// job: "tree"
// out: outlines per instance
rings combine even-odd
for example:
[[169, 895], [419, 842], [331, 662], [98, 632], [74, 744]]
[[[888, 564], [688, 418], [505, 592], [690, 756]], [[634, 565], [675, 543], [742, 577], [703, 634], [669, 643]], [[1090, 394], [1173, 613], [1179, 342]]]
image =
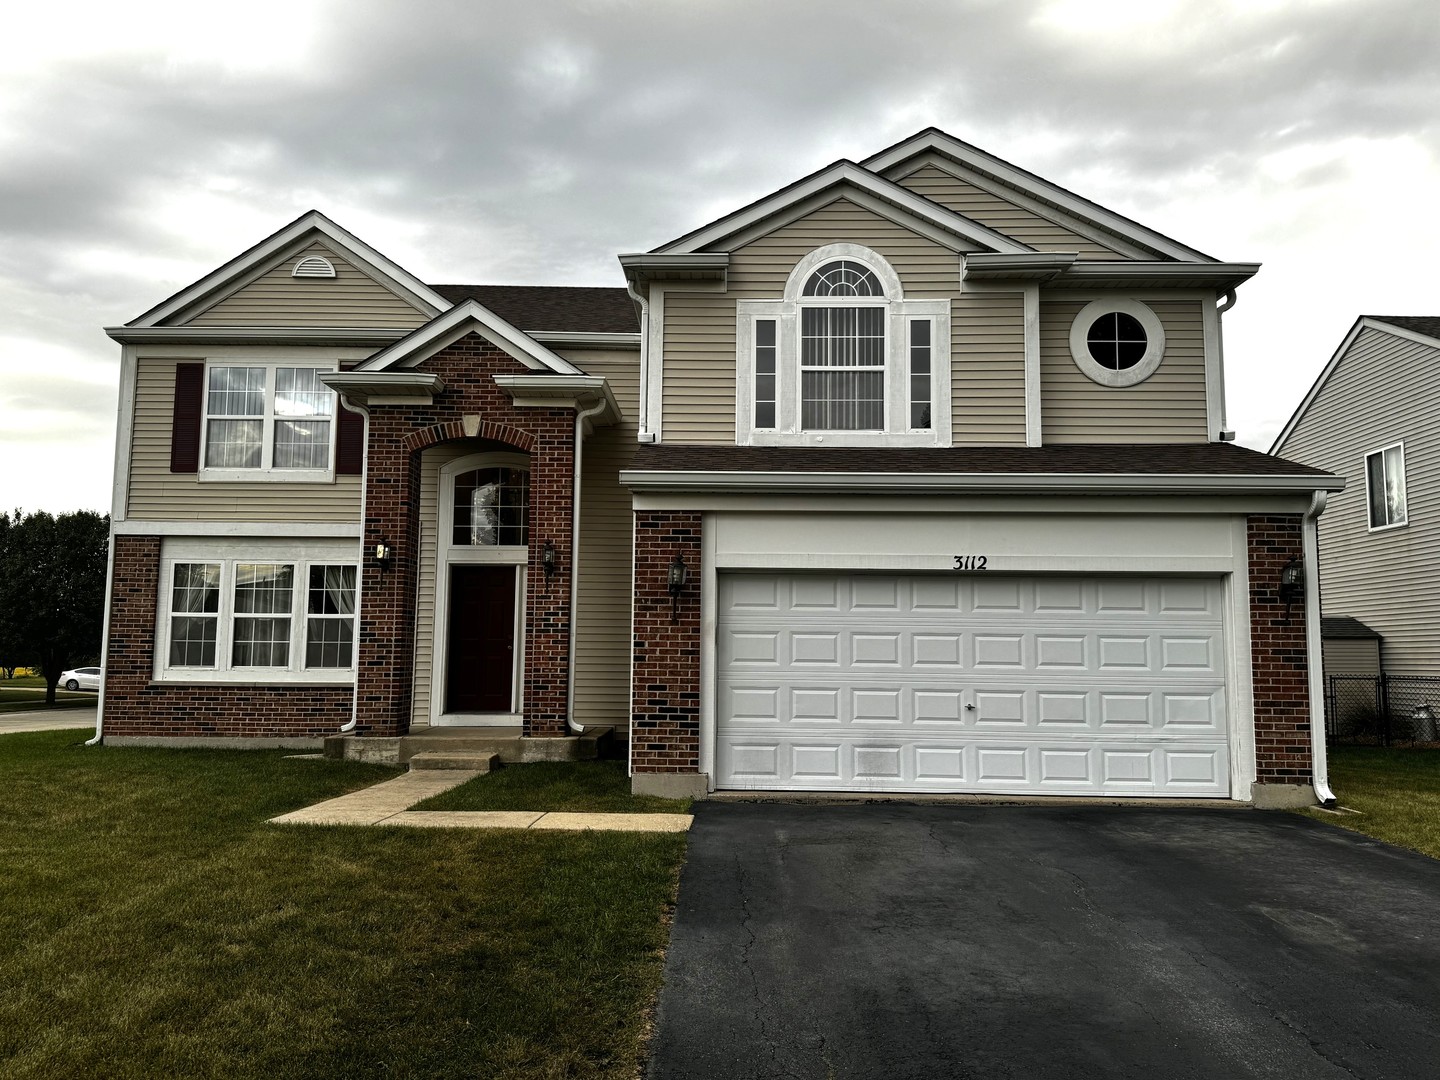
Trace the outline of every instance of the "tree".
[[42, 511], [24, 516], [18, 511], [0, 524], [0, 646], [7, 664], [12, 661], [38, 667], [46, 681], [46, 705], [54, 705], [56, 688], [61, 672], [100, 655], [109, 536], [109, 518], [88, 510], [54, 516]]

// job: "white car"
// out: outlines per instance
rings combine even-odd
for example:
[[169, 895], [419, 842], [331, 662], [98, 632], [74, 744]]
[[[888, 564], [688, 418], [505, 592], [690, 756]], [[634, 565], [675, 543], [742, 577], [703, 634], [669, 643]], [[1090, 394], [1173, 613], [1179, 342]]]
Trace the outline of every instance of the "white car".
[[68, 691], [86, 690], [99, 690], [101, 671], [100, 667], [83, 667], [62, 672], [59, 682]]

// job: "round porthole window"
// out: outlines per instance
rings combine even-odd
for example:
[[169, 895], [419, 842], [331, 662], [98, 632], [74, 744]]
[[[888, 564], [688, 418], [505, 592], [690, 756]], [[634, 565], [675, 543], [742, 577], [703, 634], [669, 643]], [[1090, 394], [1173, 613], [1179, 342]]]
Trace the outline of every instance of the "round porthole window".
[[1135, 385], [1149, 377], [1159, 367], [1165, 348], [1163, 327], [1152, 309], [1140, 302], [1126, 299], [1095, 300], [1084, 307], [1075, 318], [1070, 335], [1070, 349], [1075, 363], [1086, 376], [1101, 385], [1119, 387]]

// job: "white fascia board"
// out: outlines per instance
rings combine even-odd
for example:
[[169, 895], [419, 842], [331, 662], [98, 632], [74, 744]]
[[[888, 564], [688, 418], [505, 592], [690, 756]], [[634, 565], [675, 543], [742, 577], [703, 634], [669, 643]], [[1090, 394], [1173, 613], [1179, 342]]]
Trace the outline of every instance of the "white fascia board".
[[412, 404], [431, 404], [435, 396], [444, 390], [443, 380], [437, 374], [409, 371], [389, 371], [377, 372], [353, 370], [321, 373], [319, 380], [354, 404], [367, 405], [407, 403]]
[[866, 169], [884, 172], [916, 155], [931, 151], [953, 159], [1020, 191], [1047, 202], [1133, 242], [1185, 262], [1212, 262], [1211, 257], [1075, 194], [1055, 184], [935, 129], [928, 129], [861, 162]]
[[1283, 456], [1280, 452], [1285, 442], [1330, 377], [1334, 369], [1359, 335], [1371, 321], [1361, 317], [1353, 325], [1313, 383], [1305, 396], [1273, 443], [1268, 452], [1276, 456]]
[[604, 377], [585, 375], [568, 376], [554, 375], [497, 375], [492, 377], [498, 386], [511, 397], [517, 406], [536, 406], [540, 407], [569, 406], [579, 409], [586, 409], [603, 401], [605, 406], [591, 421], [597, 425], [618, 423], [621, 413], [608, 382]]
[[600, 350], [633, 351], [640, 350], [641, 336], [639, 332], [626, 333], [530, 331], [529, 336], [541, 344], [556, 348], [578, 348]]
[[687, 490], [811, 491], [818, 492], [841, 490], [886, 492], [909, 491], [963, 492], [1032, 491], [1180, 492], [1185, 493], [1340, 491], [1347, 485], [1343, 477], [1226, 475], [1206, 474], [1181, 475], [1109, 474], [1041, 474], [863, 473], [631, 470], [621, 470], [620, 483], [633, 491], [682, 489]]
[[356, 370], [380, 370], [415, 366], [473, 330], [533, 370], [547, 369], [561, 374], [574, 375], [584, 374], [578, 368], [473, 299], [467, 299], [383, 351], [358, 366]]
[[1175, 279], [1185, 282], [1187, 287], [1198, 287], [1196, 282], [1220, 291], [1232, 289], [1256, 274], [1260, 268], [1260, 263], [1222, 263], [1211, 261], [1207, 263], [1078, 261], [1052, 282], [1058, 287], [1081, 288], [1101, 284], [1122, 287], [1132, 280]]
[[964, 265], [965, 280], [1047, 281], [1070, 269], [1078, 259], [1078, 253], [1061, 253], [1038, 252], [1017, 254], [1005, 253], [977, 253], [966, 255]]
[[264, 344], [368, 346], [381, 347], [388, 346], [413, 332], [413, 328], [391, 328], [220, 326], [208, 325], [171, 327], [107, 327], [103, 330], [110, 338], [123, 344]]
[[231, 537], [241, 538], [270, 537], [293, 538], [359, 538], [362, 534], [362, 526], [357, 522], [317, 523], [313, 522], [286, 522], [170, 520], [127, 520], [113, 523], [113, 532], [118, 535], [158, 536]]
[[319, 212], [312, 210], [185, 289], [130, 322], [128, 326], [152, 326], [212, 295], [223, 292], [306, 237], [311, 231], [320, 233], [356, 261], [375, 273], [427, 314], [433, 316], [449, 308], [451, 303], [398, 265]]
[[658, 249], [654, 254], [702, 252], [723, 239], [753, 226], [797, 203], [835, 186], [845, 184], [894, 205], [905, 212], [994, 251], [1013, 253], [1029, 252], [1034, 250], [851, 162], [841, 161], [776, 193]]

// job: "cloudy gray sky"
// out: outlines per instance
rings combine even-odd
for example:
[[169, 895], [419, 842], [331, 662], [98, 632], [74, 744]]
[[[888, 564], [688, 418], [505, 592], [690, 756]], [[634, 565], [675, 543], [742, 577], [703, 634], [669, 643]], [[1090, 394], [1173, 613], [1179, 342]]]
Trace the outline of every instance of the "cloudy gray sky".
[[361, 0], [250, 0], [245, 4], [56, 2], [8, 6], [0, 46], [0, 505], [30, 509], [108, 509], [119, 349], [99, 329], [126, 321], [312, 207], [320, 209], [428, 282], [620, 285], [615, 253], [650, 248], [840, 157], [859, 158], [932, 124], [1221, 259], [1265, 263], [1225, 320], [1230, 421], [1245, 444], [1266, 448], [1357, 314], [1440, 314], [1434, 253], [1440, 250], [1440, 11], [1432, 0], [963, 0], [905, 3], [872, 0], [516, 3]]

